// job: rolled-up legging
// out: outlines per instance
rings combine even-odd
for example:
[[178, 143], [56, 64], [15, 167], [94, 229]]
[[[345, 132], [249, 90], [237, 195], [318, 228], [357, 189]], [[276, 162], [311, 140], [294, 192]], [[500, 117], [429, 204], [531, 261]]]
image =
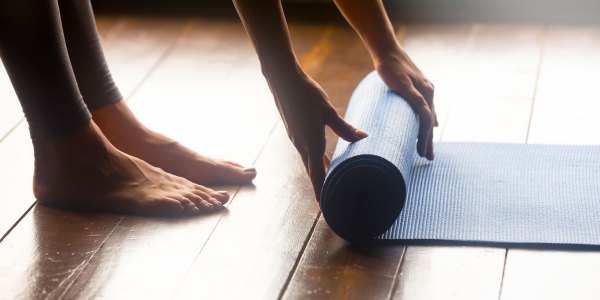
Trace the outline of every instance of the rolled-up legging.
[[90, 2], [73, 0], [18, 0], [0, 0], [0, 56], [19, 99], [29, 125], [32, 138], [55, 138], [75, 130], [90, 120], [91, 116], [88, 108], [95, 109], [122, 99], [108, 69], [100, 46]]

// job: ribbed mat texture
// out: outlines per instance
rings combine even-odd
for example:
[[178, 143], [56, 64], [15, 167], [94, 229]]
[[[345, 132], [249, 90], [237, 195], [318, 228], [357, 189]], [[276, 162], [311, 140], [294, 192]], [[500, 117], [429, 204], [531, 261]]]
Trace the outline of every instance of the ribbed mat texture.
[[435, 143], [436, 158], [432, 163], [415, 155], [415, 141], [419, 121], [404, 100], [390, 91], [376, 74], [372, 73], [361, 82], [353, 94], [347, 111], [346, 120], [370, 133], [369, 137], [356, 143], [350, 144], [340, 139], [321, 194], [321, 207], [326, 221], [337, 234], [350, 241], [393, 240], [416, 243], [475, 244], [518, 245], [540, 247], [583, 247], [600, 245], [600, 146], [542, 145], [486, 143]]

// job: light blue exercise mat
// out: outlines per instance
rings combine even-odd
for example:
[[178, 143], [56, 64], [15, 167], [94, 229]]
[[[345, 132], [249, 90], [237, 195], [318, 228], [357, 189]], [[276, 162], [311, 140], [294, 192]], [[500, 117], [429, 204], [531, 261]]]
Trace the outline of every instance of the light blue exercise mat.
[[408, 104], [400, 97], [389, 90], [376, 73], [372, 73], [361, 82], [352, 96], [345, 120], [370, 133], [369, 138], [350, 144], [340, 139], [321, 194], [321, 207], [326, 221], [336, 233], [347, 240], [356, 242], [390, 240], [407, 243], [490, 244], [509, 246], [579, 248], [600, 246], [600, 146], [576, 146], [486, 143], [435, 143], [435, 160], [430, 162], [416, 156], [416, 139], [418, 128], [418, 119]]

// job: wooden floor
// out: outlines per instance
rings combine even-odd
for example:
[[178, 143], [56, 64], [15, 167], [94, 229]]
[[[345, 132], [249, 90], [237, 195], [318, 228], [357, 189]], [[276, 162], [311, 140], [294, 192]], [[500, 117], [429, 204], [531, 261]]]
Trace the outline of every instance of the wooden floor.
[[[36, 205], [31, 191], [32, 151], [25, 122], [15, 95], [4, 71], [0, 73], [0, 299], [168, 299], [467, 299], [600, 299], [600, 253], [471, 247], [384, 246], [367, 249], [352, 247], [333, 234], [321, 217], [299, 158], [288, 140], [250, 44], [238, 20], [179, 19], [99, 15], [98, 23], [109, 62], [118, 84], [134, 110], [147, 125], [178, 140], [200, 152], [256, 166], [260, 172], [253, 185], [226, 187], [234, 196], [223, 213], [184, 219], [161, 219], [105, 214], [65, 212]], [[524, 24], [427, 24], [396, 24], [397, 35], [417, 63], [436, 85], [436, 101], [440, 122], [434, 139], [445, 141], [486, 141], [523, 143], [600, 144], [600, 91], [597, 87], [600, 73], [600, 26], [573, 26]], [[361, 78], [373, 68], [364, 48], [350, 28], [342, 24], [292, 22], [291, 29], [295, 47], [305, 69], [325, 88], [342, 114], [350, 94]], [[335, 139], [329, 139], [328, 152], [333, 150]]]

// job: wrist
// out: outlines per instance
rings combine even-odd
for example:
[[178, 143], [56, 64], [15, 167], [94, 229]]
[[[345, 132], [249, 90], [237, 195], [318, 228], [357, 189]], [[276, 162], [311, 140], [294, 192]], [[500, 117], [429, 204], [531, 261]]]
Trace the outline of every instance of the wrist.
[[384, 47], [380, 47], [376, 50], [371, 51], [371, 57], [375, 66], [391, 62], [404, 62], [410, 59], [404, 50], [398, 43], [394, 41], [393, 45], [389, 45]]
[[290, 64], [278, 64], [266, 66], [264, 65], [261, 66], [261, 70], [271, 89], [279, 90], [282, 89], [289, 89], [294, 86], [301, 82], [306, 82], [310, 77], [305, 73], [297, 62]]

